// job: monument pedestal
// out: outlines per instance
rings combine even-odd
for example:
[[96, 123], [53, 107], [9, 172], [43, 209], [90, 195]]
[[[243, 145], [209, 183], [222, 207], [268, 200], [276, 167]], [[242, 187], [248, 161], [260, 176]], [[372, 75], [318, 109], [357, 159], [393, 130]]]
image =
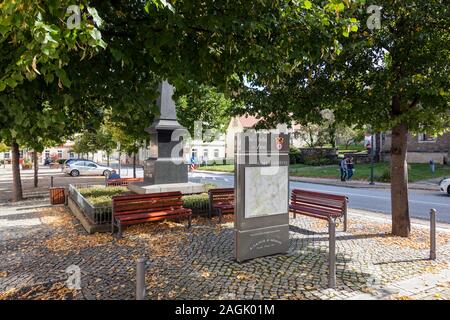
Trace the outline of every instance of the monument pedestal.
[[[165, 184], [180, 183], [188, 183], [188, 164], [184, 163], [183, 159], [159, 158], [150, 158], [144, 161], [144, 180], [146, 184], [151, 185]], [[175, 159], [178, 163], [174, 163]]]
[[129, 184], [128, 189], [133, 192], [140, 194], [147, 194], [179, 191], [183, 194], [192, 194], [205, 192], [205, 188], [204, 184], [188, 182], [188, 164], [184, 162], [183, 147], [183, 135], [180, 134], [188, 131], [178, 123], [175, 103], [172, 98], [175, 89], [166, 81], [163, 81], [159, 86], [160, 95], [157, 101], [160, 113], [156, 118], [150, 127], [145, 130], [151, 134], [151, 157], [144, 161], [144, 182]]
[[176, 183], [162, 184], [150, 185], [144, 182], [140, 183], [131, 183], [128, 185], [128, 189], [133, 192], [139, 194], [148, 194], [166, 192], [170, 192], [179, 191], [183, 194], [190, 194], [201, 193], [205, 192], [205, 188], [204, 184], [198, 183], [189, 182], [183, 183]]

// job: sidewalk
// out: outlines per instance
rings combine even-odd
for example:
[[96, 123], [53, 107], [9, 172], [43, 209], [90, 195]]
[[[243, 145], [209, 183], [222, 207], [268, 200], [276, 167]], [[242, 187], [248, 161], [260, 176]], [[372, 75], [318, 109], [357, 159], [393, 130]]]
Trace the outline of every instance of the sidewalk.
[[[328, 238], [326, 221], [300, 216], [289, 219], [290, 246], [287, 253], [255, 259], [242, 264], [234, 261], [234, 244], [233, 215], [225, 215], [220, 225], [216, 219], [195, 218], [189, 231], [184, 224], [171, 222], [142, 224], [128, 228], [120, 241], [113, 239], [109, 233], [88, 235], [69, 211], [63, 206], [48, 206], [48, 199], [29, 200], [14, 204], [0, 204], [0, 299], [135, 299], [135, 260], [144, 255], [149, 261], [146, 275], [147, 299], [298, 299], [302, 300], [333, 299], [450, 299], [448, 287], [450, 250], [450, 229], [438, 228], [437, 260], [429, 260], [428, 227], [413, 223], [411, 238], [391, 237], [389, 220], [367, 211], [350, 210], [348, 232], [343, 232], [339, 225], [337, 231], [337, 265], [336, 272], [337, 284], [335, 289], [327, 289], [328, 263]], [[67, 267], [80, 267], [81, 275], [81, 290], [70, 289], [65, 285], [68, 278]]]
[[[316, 178], [290, 176], [290, 180], [300, 182], [320, 184], [337, 186], [355, 188], [367, 188], [390, 189], [390, 183], [375, 182], [375, 185], [370, 185], [369, 181], [360, 180], [342, 181], [336, 179]], [[440, 192], [439, 185], [434, 183], [424, 181], [424, 182], [409, 183], [408, 186], [409, 189], [417, 190], [434, 191]]]
[[437, 273], [428, 273], [412, 278], [405, 280], [392, 283], [387, 286], [376, 288], [370, 293], [364, 293], [353, 297], [349, 300], [450, 300], [450, 269], [444, 269]]

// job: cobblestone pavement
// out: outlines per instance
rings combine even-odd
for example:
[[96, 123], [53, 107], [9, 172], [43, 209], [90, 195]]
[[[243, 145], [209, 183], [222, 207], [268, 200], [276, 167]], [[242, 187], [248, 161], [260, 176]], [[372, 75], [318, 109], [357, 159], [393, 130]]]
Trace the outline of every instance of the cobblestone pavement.
[[[63, 207], [49, 207], [47, 199], [26, 201], [14, 206], [6, 204], [0, 205], [0, 299], [134, 299], [135, 260], [141, 256], [147, 257], [147, 269], [146, 278], [148, 299], [344, 299], [376, 297], [377, 289], [424, 275], [438, 274], [447, 271], [450, 254], [450, 233], [442, 229], [439, 234], [437, 261], [428, 261], [428, 230], [420, 226], [413, 226], [412, 237], [406, 240], [388, 235], [389, 225], [358, 214], [350, 214], [349, 231], [344, 234], [338, 226], [337, 243], [337, 289], [327, 289], [327, 272], [328, 242], [326, 222], [305, 217], [298, 217], [290, 220], [290, 247], [287, 253], [252, 260], [241, 264], [233, 260], [234, 243], [231, 216], [227, 216], [224, 223], [218, 225], [216, 219], [195, 218], [189, 231], [182, 222], [149, 223], [135, 226], [126, 229], [123, 240], [115, 240], [108, 234], [88, 235], [74, 217]], [[440, 282], [426, 290], [407, 295], [391, 294], [383, 298], [390, 299], [449, 299], [449, 279], [442, 278]], [[81, 273], [81, 290], [68, 289], [65, 283], [69, 276], [65, 269], [72, 265], [80, 266]]]

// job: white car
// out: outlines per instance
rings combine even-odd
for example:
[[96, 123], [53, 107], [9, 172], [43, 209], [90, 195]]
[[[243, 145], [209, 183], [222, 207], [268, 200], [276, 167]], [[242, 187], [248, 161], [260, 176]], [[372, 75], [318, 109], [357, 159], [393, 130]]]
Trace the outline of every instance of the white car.
[[75, 177], [82, 175], [90, 175], [105, 176], [109, 176], [113, 170], [112, 168], [100, 165], [92, 161], [80, 160], [78, 161], [74, 161], [69, 163], [64, 166], [63, 172], [72, 176]]
[[441, 191], [446, 192], [450, 195], [450, 178], [445, 178], [441, 180], [439, 184], [440, 184], [440, 187]]

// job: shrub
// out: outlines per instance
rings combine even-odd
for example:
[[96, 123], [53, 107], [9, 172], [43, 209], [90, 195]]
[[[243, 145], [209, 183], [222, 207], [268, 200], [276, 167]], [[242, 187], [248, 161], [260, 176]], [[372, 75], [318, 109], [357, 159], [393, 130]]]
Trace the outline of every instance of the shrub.
[[[112, 207], [112, 197], [129, 193], [129, 190], [125, 187], [119, 186], [117, 187], [100, 187], [80, 188], [79, 191], [93, 207]], [[209, 209], [209, 198], [207, 193], [200, 194], [186, 195], [182, 197], [184, 207], [192, 210], [193, 214], [204, 214], [208, 213]], [[205, 191], [211, 189], [218, 187], [213, 184], [205, 184]]]
[[390, 170], [387, 168], [386, 168], [379, 177], [376, 178], [377, 181], [382, 182], [390, 182], [391, 180]]
[[78, 190], [83, 197], [85, 197], [88, 202], [95, 207], [112, 206], [112, 197], [125, 194], [130, 192], [126, 187], [120, 186], [116, 187], [99, 187], [81, 188]]
[[301, 153], [299, 149], [295, 147], [290, 147], [289, 152], [289, 154], [290, 164], [294, 164], [301, 163], [302, 158]]

